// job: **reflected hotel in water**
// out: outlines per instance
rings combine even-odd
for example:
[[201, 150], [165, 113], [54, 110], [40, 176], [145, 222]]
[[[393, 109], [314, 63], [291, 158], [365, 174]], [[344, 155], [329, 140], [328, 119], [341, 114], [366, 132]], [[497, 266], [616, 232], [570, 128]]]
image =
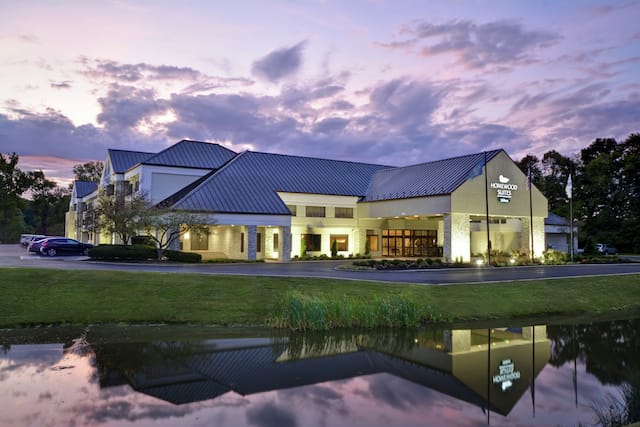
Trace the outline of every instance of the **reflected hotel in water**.
[[219, 339], [188, 343], [156, 342], [109, 345], [93, 344], [102, 388], [127, 384], [137, 391], [177, 405], [218, 398], [229, 392], [248, 395], [370, 375], [386, 373], [472, 404], [482, 409], [488, 417], [490, 412], [507, 415], [528, 389], [535, 398], [535, 378], [550, 359], [550, 346], [545, 326], [531, 326], [513, 329], [464, 329], [433, 332], [397, 331], [374, 334], [318, 335], [293, 335], [289, 337]]

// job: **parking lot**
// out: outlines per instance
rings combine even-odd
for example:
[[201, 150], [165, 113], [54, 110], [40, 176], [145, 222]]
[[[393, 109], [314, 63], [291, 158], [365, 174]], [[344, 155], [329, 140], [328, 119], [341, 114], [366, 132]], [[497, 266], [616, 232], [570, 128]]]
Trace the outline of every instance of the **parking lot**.
[[65, 269], [138, 271], [170, 273], [182, 273], [281, 276], [286, 277], [316, 277], [424, 284], [443, 284], [513, 281], [575, 277], [584, 277], [617, 274], [640, 274], [640, 263], [546, 266], [542, 265], [525, 267], [437, 269], [431, 270], [383, 271], [354, 271], [342, 270], [338, 267], [350, 261], [291, 262], [286, 264], [278, 263], [226, 264], [199, 264], [115, 263], [90, 261], [85, 256], [65, 256], [47, 257], [30, 254], [19, 244], [0, 245], [0, 267], [50, 268]]

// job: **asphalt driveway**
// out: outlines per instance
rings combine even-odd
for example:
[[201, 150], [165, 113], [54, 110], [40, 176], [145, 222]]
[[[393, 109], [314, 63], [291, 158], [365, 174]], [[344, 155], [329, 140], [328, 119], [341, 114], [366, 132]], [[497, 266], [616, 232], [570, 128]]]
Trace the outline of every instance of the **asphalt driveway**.
[[339, 266], [351, 263], [346, 261], [293, 262], [285, 264], [275, 263], [233, 264], [199, 264], [195, 265], [183, 264], [146, 264], [110, 263], [91, 261], [84, 257], [71, 256], [48, 258], [30, 254], [19, 245], [0, 245], [0, 267], [13, 267], [139, 271], [173, 273], [221, 274], [244, 275], [259, 275], [293, 277], [317, 277], [425, 284], [442, 284], [511, 281], [552, 278], [581, 277], [620, 274], [640, 274], [640, 263], [616, 264], [513, 267], [495, 268], [463, 268], [399, 271], [347, 271], [339, 269]]

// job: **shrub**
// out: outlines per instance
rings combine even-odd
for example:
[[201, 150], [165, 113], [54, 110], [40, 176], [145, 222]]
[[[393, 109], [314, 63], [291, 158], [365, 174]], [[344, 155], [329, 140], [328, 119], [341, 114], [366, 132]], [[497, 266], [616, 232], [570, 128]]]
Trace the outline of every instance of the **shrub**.
[[142, 235], [138, 235], [140, 236], [135, 236], [131, 238], [131, 244], [134, 245], [141, 245], [150, 246], [155, 248], [156, 245], [154, 241], [151, 237]]
[[89, 249], [89, 257], [94, 259], [111, 260], [139, 260], [154, 259], [158, 256], [155, 248], [143, 245], [100, 245]]
[[163, 253], [170, 261], [184, 262], [189, 263], [200, 263], [202, 259], [201, 254], [189, 252], [185, 252], [170, 250], [164, 250]]
[[549, 249], [543, 253], [545, 264], [565, 264], [568, 259], [568, 254], [560, 251], [554, 251], [553, 249]]

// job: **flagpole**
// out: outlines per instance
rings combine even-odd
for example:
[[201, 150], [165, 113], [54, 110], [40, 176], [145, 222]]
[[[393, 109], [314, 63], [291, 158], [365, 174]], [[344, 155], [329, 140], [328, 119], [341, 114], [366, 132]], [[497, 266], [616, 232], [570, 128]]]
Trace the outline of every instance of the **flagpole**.
[[[574, 230], [573, 218], [572, 193], [572, 185], [571, 188], [571, 196], [569, 200], [570, 200], [570, 237], [571, 259], [572, 264], [574, 261], [574, 238], [573, 234]], [[571, 165], [570, 168], [570, 178], [572, 173], [571, 169]]]
[[489, 214], [488, 191], [488, 178], [487, 155], [486, 151], [483, 152], [484, 158], [484, 164], [485, 186], [485, 199], [486, 217], [487, 239], [487, 266], [491, 266], [491, 244], [490, 239], [489, 218]]
[[529, 166], [528, 175], [529, 196], [530, 230], [530, 241], [531, 259], [532, 265], [534, 262], [534, 239], [533, 226], [532, 203], [532, 184], [531, 169]]
[[572, 169], [570, 164], [570, 171], [569, 175], [565, 189], [566, 194], [569, 199], [570, 205], [570, 246], [569, 244], [570, 250], [570, 257], [572, 264], [574, 261], [574, 238], [573, 234], [574, 228], [573, 220], [572, 189]]

